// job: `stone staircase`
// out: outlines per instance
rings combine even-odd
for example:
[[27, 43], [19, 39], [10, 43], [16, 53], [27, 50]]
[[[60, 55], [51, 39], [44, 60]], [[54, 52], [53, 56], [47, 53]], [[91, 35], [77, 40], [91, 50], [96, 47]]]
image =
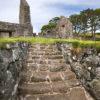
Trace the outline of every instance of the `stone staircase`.
[[19, 96], [18, 100], [94, 100], [90, 96], [82, 86], [81, 84], [77, 79], [75, 74], [71, 71], [70, 66], [66, 64], [62, 54], [57, 48], [56, 45], [33, 44], [29, 49], [27, 59], [26, 65], [22, 73], [22, 78], [19, 86], [18, 89]]

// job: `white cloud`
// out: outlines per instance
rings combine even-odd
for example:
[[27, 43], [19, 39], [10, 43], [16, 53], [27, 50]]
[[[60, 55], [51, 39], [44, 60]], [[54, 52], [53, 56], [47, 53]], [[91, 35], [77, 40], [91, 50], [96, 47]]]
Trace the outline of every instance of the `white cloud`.
[[[36, 30], [40, 31], [37, 29], [40, 29], [42, 25], [47, 24], [50, 19], [56, 16], [64, 15], [65, 11], [62, 11], [57, 8], [50, 8], [47, 6], [45, 5], [51, 4], [49, 5], [54, 4], [55, 4], [59, 2], [60, 3], [64, 3], [67, 1], [65, 0], [60, 0], [62, 1], [58, 0], [60, 1], [56, 0], [49, 0], [51, 1], [45, 0], [37, 0], [37, 3], [35, 0], [31, 1], [33, 0], [29, 0], [29, 3], [31, 7], [32, 15], [32, 20], [34, 28], [34, 31], [38, 31]], [[69, 0], [68, 1], [67, 3], [69, 4], [73, 3], [72, 2], [76, 4], [76, 2], [73, 2], [76, 0], [70, 0], [70, 3]], [[66, 12], [67, 14], [67, 11]]]
[[[99, 7], [100, 5], [100, 0], [90, 0], [92, 1], [88, 0], [27, 0], [30, 6], [31, 10], [32, 23], [34, 28], [35, 33], [36, 32], [39, 32], [42, 25], [47, 24], [50, 19], [56, 16], [64, 15], [67, 16], [73, 13], [74, 12], [76, 12], [74, 9], [71, 13], [71, 10], [68, 10], [72, 8], [66, 9], [60, 9], [58, 5], [57, 7], [58, 2], [60, 4], [72, 5], [72, 6], [74, 5], [79, 6], [77, 5], [91, 7], [91, 6], [94, 7]], [[0, 0], [0, 20], [5, 21], [14, 22], [18, 22], [19, 12], [19, 0], [2, 0], [2, 1]], [[52, 5], [54, 6], [51, 6]]]

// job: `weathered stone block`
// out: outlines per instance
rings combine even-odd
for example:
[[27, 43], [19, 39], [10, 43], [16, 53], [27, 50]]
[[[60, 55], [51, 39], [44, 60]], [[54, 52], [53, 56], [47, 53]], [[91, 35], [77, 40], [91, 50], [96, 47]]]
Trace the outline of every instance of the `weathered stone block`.
[[19, 93], [24, 94], [39, 94], [50, 93], [52, 91], [50, 85], [51, 84], [43, 83], [37, 83], [33, 84], [24, 84], [20, 86], [19, 87]]

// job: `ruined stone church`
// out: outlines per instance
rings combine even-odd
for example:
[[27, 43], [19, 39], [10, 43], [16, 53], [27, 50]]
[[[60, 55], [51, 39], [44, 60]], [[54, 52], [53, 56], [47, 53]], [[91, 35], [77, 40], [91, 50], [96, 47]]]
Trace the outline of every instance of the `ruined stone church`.
[[26, 0], [20, 0], [20, 5], [19, 20], [19, 24], [15, 23], [5, 22], [0, 21], [0, 37], [11, 37], [26, 36], [31, 36], [33, 32], [33, 28], [31, 23], [30, 8]]
[[[31, 23], [30, 8], [30, 7], [26, 0], [20, 0], [20, 4], [19, 17], [19, 24], [15, 23], [5, 22], [0, 21], [0, 37], [12, 37], [27, 36], [32, 36], [33, 30], [32, 24]], [[52, 30], [50, 34], [50, 32], [45, 35], [47, 36], [42, 35], [42, 37], [53, 37], [60, 38], [58, 37], [62, 38], [60, 37], [65, 38], [72, 37], [72, 23], [65, 17], [61, 17], [57, 24], [57, 26], [54, 30], [53, 32]], [[41, 37], [41, 34], [40, 35]]]

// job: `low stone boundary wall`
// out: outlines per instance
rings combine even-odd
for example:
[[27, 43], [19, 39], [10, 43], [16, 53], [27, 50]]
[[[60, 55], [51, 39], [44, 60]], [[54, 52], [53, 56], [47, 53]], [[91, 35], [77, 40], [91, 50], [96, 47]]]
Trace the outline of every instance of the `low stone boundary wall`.
[[77, 77], [81, 82], [83, 85], [91, 94], [96, 100], [100, 100], [100, 50], [98, 53], [97, 50], [94, 48], [72, 48], [74, 47], [70, 44], [59, 44], [58, 42], [57, 46], [59, 50], [61, 50], [66, 60], [66, 63], [70, 64], [72, 71], [74, 71], [76, 73]]
[[17, 89], [21, 76], [20, 78], [20, 73], [25, 65], [25, 60], [28, 48], [28, 44], [26, 43], [16, 43], [12, 44], [6, 44], [5, 48], [0, 48], [0, 100], [16, 100], [17, 96]]

